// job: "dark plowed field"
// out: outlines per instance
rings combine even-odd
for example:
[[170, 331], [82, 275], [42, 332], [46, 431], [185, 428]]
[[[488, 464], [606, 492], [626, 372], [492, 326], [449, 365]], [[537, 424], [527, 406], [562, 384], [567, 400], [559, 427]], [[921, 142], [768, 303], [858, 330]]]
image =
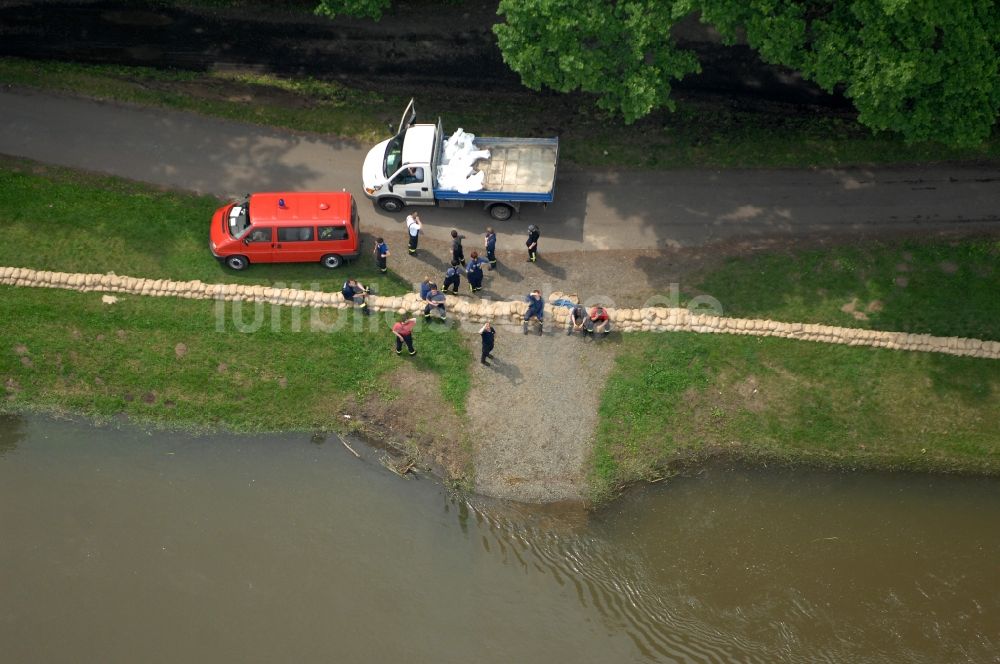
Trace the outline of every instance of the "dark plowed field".
[[[244, 10], [183, 7], [151, 2], [110, 2], [101, 1], [0, 3], [0, 55], [94, 63], [138, 65], [187, 69], [238, 68], [339, 80], [363, 88], [383, 91], [420, 88], [442, 92], [450, 88], [509, 90], [520, 89], [519, 78], [504, 65], [490, 28], [497, 21], [496, 2], [433, 3], [402, 2], [379, 22], [339, 18], [331, 20], [310, 15], [307, 4]], [[677, 31], [682, 44], [698, 53], [704, 72], [675, 86], [682, 95], [704, 95], [791, 105], [811, 104], [844, 108], [842, 97], [827, 95], [789, 71], [764, 64], [748, 47], [723, 47], [693, 20]]]

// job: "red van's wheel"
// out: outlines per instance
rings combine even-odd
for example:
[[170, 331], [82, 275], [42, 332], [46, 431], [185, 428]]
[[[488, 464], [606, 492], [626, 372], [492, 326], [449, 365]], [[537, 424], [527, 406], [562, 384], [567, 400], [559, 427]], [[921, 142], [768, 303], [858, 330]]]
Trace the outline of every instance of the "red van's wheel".
[[245, 256], [234, 255], [226, 258], [226, 265], [230, 268], [237, 271], [245, 269], [249, 264], [248, 260]]
[[329, 269], [335, 269], [339, 267], [343, 264], [343, 260], [341, 256], [334, 254], [324, 255], [321, 260], [321, 264], [325, 267]]
[[403, 209], [404, 205], [403, 201], [397, 198], [393, 198], [382, 198], [378, 200], [379, 205], [384, 211], [392, 213], [398, 212]]

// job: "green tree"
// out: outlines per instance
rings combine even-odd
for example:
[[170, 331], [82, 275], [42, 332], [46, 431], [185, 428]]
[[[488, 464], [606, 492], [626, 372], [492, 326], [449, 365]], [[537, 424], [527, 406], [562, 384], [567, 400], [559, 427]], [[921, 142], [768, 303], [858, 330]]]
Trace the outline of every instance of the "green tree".
[[[895, 131], [911, 142], [936, 141], [959, 147], [978, 146], [991, 135], [1000, 107], [1000, 0], [500, 0], [499, 9], [505, 20], [493, 27], [504, 60], [530, 89], [546, 87], [563, 92], [579, 90], [597, 95], [599, 106], [631, 122], [660, 107], [674, 108], [670, 98], [672, 82], [701, 69], [693, 53], [678, 49], [669, 32], [678, 18], [700, 11], [702, 21], [716, 27], [730, 42], [742, 37], [767, 62], [793, 68], [828, 91], [841, 91], [856, 104], [860, 122], [873, 129]], [[321, 0], [318, 13], [379, 17], [392, 0]]]
[[937, 141], [956, 146], [976, 146], [989, 137], [1000, 109], [1000, 15], [994, 0], [679, 0], [677, 11], [701, 10], [703, 22], [710, 23], [731, 40], [744, 30], [747, 42], [767, 61], [796, 69], [828, 91], [841, 90], [858, 108], [860, 122], [873, 129], [899, 131], [908, 142]]
[[670, 35], [670, 27], [675, 20], [670, 1], [659, 0], [501, 0], [499, 10], [506, 20], [494, 27], [504, 62], [519, 75], [526, 86], [535, 89], [546, 87], [562, 92], [580, 90], [598, 95], [598, 107], [621, 114], [628, 123], [659, 107], [674, 108], [670, 95], [672, 81], [701, 69], [694, 54], [677, 49]]

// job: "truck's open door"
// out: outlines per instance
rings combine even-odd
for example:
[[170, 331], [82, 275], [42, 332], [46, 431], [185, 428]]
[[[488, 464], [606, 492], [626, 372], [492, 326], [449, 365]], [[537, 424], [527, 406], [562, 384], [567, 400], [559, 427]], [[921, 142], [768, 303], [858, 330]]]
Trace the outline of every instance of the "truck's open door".
[[444, 139], [442, 119], [439, 117], [438, 119], [433, 148], [431, 156], [432, 187], [437, 188], [437, 175], [440, 159], [443, 152], [443, 145]]
[[414, 99], [411, 99], [404, 112], [396, 135], [401, 136], [412, 123], [415, 119], [415, 110]]

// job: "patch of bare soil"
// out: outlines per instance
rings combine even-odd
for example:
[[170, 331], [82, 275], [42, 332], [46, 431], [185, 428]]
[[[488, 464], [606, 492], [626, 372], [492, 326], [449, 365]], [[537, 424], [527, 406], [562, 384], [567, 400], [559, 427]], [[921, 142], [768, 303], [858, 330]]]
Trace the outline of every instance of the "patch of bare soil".
[[859, 302], [858, 298], [855, 297], [849, 302], [841, 306], [840, 310], [851, 315], [857, 320], [868, 320], [868, 316], [864, 312], [857, 310]]
[[942, 272], [949, 275], [954, 274], [958, 271], [959, 267], [955, 262], [951, 261], [942, 261], [939, 266]]
[[[723, 436], [729, 418], [743, 412], [758, 414], [782, 407], [782, 399], [775, 400], [770, 397], [777, 395], [774, 377], [762, 377], [752, 374], [745, 376], [722, 372], [713, 382], [714, 387], [706, 390], [691, 388], [685, 392], [682, 399], [687, 426], [679, 427], [674, 432], [674, 440], [679, 450], [678, 454], [681, 459], [692, 450], [701, 450], [705, 448], [708, 454], [714, 454], [739, 445], [740, 441], [731, 440]], [[782, 380], [796, 379], [784, 370], [771, 367], [775, 377], [780, 376]], [[788, 386], [779, 381], [777, 385]]]
[[313, 108], [317, 104], [300, 94], [267, 86], [251, 85], [234, 80], [228, 80], [224, 82], [199, 80], [200, 81], [158, 81], [147, 83], [147, 87], [163, 91], [172, 92], [202, 100], [227, 102], [238, 102], [261, 106], [274, 106], [291, 109]]
[[758, 413], [763, 411], [766, 403], [764, 396], [761, 391], [762, 387], [757, 377], [753, 375], [750, 375], [735, 385], [735, 391], [741, 401], [741, 406], [752, 412]]
[[400, 367], [385, 378], [385, 384], [396, 386], [399, 390], [398, 395], [372, 394], [362, 401], [353, 400], [344, 406], [344, 412], [351, 415], [352, 423], [374, 443], [390, 446], [397, 451], [414, 454], [444, 477], [460, 481], [471, 473], [471, 457], [462, 418], [442, 399], [439, 381], [435, 375], [418, 371], [405, 358], [400, 360]]

